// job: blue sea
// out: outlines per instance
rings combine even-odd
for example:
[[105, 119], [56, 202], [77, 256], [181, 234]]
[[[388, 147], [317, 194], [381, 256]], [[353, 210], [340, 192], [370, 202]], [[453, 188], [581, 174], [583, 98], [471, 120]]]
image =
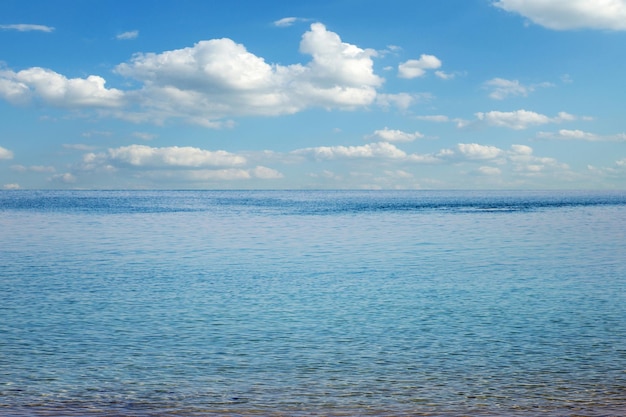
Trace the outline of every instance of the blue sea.
[[0, 191], [0, 416], [573, 416], [626, 416], [626, 191], [19, 191]]

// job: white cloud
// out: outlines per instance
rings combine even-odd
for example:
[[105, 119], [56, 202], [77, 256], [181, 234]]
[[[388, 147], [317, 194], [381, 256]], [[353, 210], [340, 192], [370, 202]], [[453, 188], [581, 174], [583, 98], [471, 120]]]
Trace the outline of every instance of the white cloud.
[[482, 145], [474, 143], [467, 144], [459, 143], [457, 147], [458, 152], [466, 158], [469, 159], [483, 160], [488, 159], [495, 159], [503, 154], [502, 150], [494, 146]]
[[17, 190], [21, 188], [19, 184], [15, 183], [9, 183], [3, 185], [3, 189], [8, 190]]
[[512, 152], [513, 154], [518, 155], [530, 155], [533, 153], [533, 149], [526, 145], [524, 145], [515, 144], [511, 146]]
[[483, 84], [484, 87], [491, 90], [489, 97], [498, 100], [502, 100], [511, 96], [518, 96], [527, 97], [529, 93], [533, 92], [539, 87], [552, 87], [554, 84], [546, 82], [530, 85], [523, 85], [517, 80], [509, 80], [501, 78], [495, 78], [488, 81]]
[[245, 164], [246, 160], [244, 157], [220, 150], [216, 151], [209, 151], [191, 147], [168, 147], [158, 148], [141, 145], [131, 145], [123, 147], [109, 149], [105, 157], [110, 162], [114, 162], [118, 164], [124, 164], [139, 167], [149, 167], [153, 168], [164, 167], [174, 167], [195, 168], [211, 166], [236, 166]]
[[624, 178], [626, 174], [626, 158], [621, 158], [623, 159], [616, 160], [613, 166], [605, 167], [598, 167], [591, 165], [587, 165], [587, 170], [594, 175], [603, 177], [608, 178], [613, 178], [619, 180], [621, 184], [621, 182]]
[[487, 176], [497, 176], [501, 175], [502, 171], [501, 169], [497, 167], [486, 166], [482, 166], [478, 168], [477, 172], [480, 174]]
[[580, 130], [572, 130], [562, 129], [557, 132], [539, 132], [537, 135], [538, 138], [548, 139], [571, 140], [578, 140], [594, 142], [606, 141], [609, 142], [622, 142], [626, 141], [626, 133], [622, 133], [611, 135], [600, 135], [593, 133]]
[[89, 131], [87, 132], [83, 132], [81, 135], [82, 137], [89, 138], [96, 136], [98, 136], [109, 137], [113, 135], [113, 133], [109, 131]]
[[499, 167], [483, 166], [479, 167], [476, 172], [485, 175], [498, 175], [502, 174], [504, 166], [510, 165], [514, 173], [524, 177], [541, 176], [548, 172], [566, 172], [570, 168], [565, 164], [560, 163], [553, 158], [545, 157], [538, 157], [533, 155], [533, 150], [530, 146], [514, 144], [508, 151], [492, 146], [473, 143], [467, 144], [459, 143], [455, 149], [445, 149], [436, 154], [440, 159], [449, 160], [456, 163], [463, 162], [493, 161]]
[[26, 104], [30, 99], [30, 91], [28, 86], [24, 83], [18, 82], [13, 79], [15, 74], [13, 72], [0, 69], [0, 97], [9, 102], [15, 104]]
[[576, 119], [576, 117], [570, 114], [563, 112], [559, 112], [557, 116], [552, 118], [542, 114], [521, 109], [516, 111], [510, 112], [491, 111], [486, 113], [480, 112], [476, 113], [476, 117], [481, 121], [485, 121], [488, 125], [505, 127], [517, 130], [522, 130], [534, 125], [540, 125], [550, 123], [559, 123], [565, 121], [571, 121]]
[[48, 180], [52, 182], [59, 182], [68, 184], [73, 183], [75, 183], [77, 179], [76, 178], [72, 173], [65, 173], [61, 174], [58, 174], [51, 177]]
[[447, 73], [443, 71], [435, 71], [435, 75], [439, 78], [444, 80], [448, 80], [452, 79], [456, 77], [456, 74], [452, 73]]
[[0, 159], [12, 159], [14, 155], [13, 156], [13, 152], [7, 149], [0, 146]]
[[398, 76], [401, 78], [405, 78], [410, 79], [424, 76], [427, 70], [441, 68], [442, 63], [436, 56], [432, 55], [422, 54], [418, 60], [412, 59], [398, 65]]
[[507, 11], [517, 13], [544, 27], [557, 30], [579, 29], [583, 28], [613, 30], [619, 31], [626, 30], [626, 0], [554, 0], [550, 1], [544, 0], [498, 0], [492, 4]]
[[405, 179], [412, 178], [415, 176], [409, 172], [402, 170], [397, 170], [389, 171], [391, 170], [387, 170], [383, 172], [387, 177]]
[[129, 31], [121, 33], [116, 36], [116, 39], [121, 40], [130, 40], [138, 38], [139, 32], [138, 30], [132, 30], [134, 31]]
[[408, 93], [399, 93], [395, 94], [377, 94], [376, 99], [376, 103], [380, 106], [384, 108], [394, 106], [401, 110], [406, 110], [413, 104], [419, 101], [424, 100], [429, 100], [431, 97], [431, 95], [427, 93], [410, 94]]
[[44, 25], [32, 24], [9, 24], [7, 25], [0, 25], [0, 30], [14, 30], [22, 32], [31, 31], [52, 32], [54, 31], [54, 27]]
[[367, 136], [367, 138], [371, 138], [378, 139], [383, 141], [392, 142], [410, 142], [416, 139], [425, 137], [424, 135], [417, 131], [412, 133], [406, 132], [399, 130], [389, 129], [386, 127], [381, 130], [377, 130], [372, 134]]
[[450, 120], [449, 116], [443, 115], [426, 115], [422, 116], [416, 116], [416, 119], [426, 121], [438, 123], [442, 123], [449, 122]]
[[158, 136], [157, 135], [149, 133], [143, 132], [133, 132], [132, 135], [133, 137], [147, 141], [149, 141], [154, 139]]
[[55, 167], [51, 166], [40, 166], [42, 165], [28, 166], [28, 167], [21, 165], [15, 165], [11, 167], [12, 170], [18, 172], [27, 172], [27, 171], [43, 173], [52, 173], [56, 172], [56, 171]]
[[66, 149], [84, 151], [92, 151], [98, 148], [92, 145], [80, 144], [62, 144], [63, 148]]
[[500, 78], [494, 78], [494, 79], [487, 81], [484, 85], [489, 88], [492, 88], [493, 90], [489, 95], [491, 98], [501, 100], [509, 96], [522, 96], [526, 97], [529, 91], [528, 87], [522, 86], [518, 80], [508, 80]]
[[274, 169], [262, 166], [258, 166], [250, 171], [254, 177], [261, 179], [279, 179], [284, 177], [284, 175], [278, 171]]
[[[105, 78], [94, 75], [83, 78], [68, 78], [49, 69], [35, 67], [16, 72], [0, 68], [0, 97], [14, 104], [25, 104], [35, 101], [54, 106], [74, 109], [99, 108], [99, 115], [114, 117], [133, 122], [150, 122], [161, 124], [172, 118], [212, 128], [232, 127], [232, 117], [251, 115], [274, 116], [294, 113], [313, 107], [350, 110], [376, 103], [379, 88], [385, 80], [374, 73], [372, 58], [378, 53], [371, 49], [364, 49], [342, 41], [340, 37], [320, 23], [313, 23], [301, 38], [300, 51], [312, 57], [307, 63], [287, 65], [271, 64], [250, 52], [242, 45], [226, 38], [201, 41], [190, 47], [158, 53], [138, 53], [129, 61], [116, 66], [115, 72], [140, 82], [138, 88], [124, 91], [114, 88], [105, 88]], [[380, 105], [394, 105], [404, 110], [419, 97], [407, 94], [390, 94], [381, 98]]]
[[556, 159], [548, 157], [538, 157], [533, 155], [533, 150], [531, 147], [524, 145], [513, 145], [507, 155], [508, 160], [513, 163], [515, 172], [528, 176], [535, 176], [540, 175], [548, 171], [567, 171], [569, 168], [567, 164], [560, 163]]
[[558, 123], [566, 121], [573, 121], [577, 119], [577, 117], [571, 114], [564, 112], [559, 112], [557, 116], [556, 117], [551, 119], [552, 122], [557, 123]]
[[431, 154], [408, 154], [394, 145], [388, 142], [376, 142], [358, 146], [326, 146], [305, 148], [292, 151], [290, 155], [307, 156], [319, 161], [326, 160], [349, 159], [377, 159], [382, 161], [387, 160], [392, 160], [400, 162], [417, 163], [425, 163], [429, 164], [442, 162], [439, 157]]
[[160, 179], [165, 177], [170, 178], [183, 179], [191, 181], [218, 181], [244, 180], [252, 178], [249, 170], [228, 168], [230, 169], [206, 170], [195, 170], [182, 172], [151, 172], [148, 176], [153, 178]]
[[306, 148], [293, 151], [292, 153], [298, 155], [309, 155], [316, 159], [329, 159], [346, 158], [350, 159], [355, 158], [373, 158], [396, 159], [402, 159], [406, 157], [406, 153], [395, 146], [387, 142], [377, 142], [359, 146], [326, 146]]
[[[338, 34], [326, 30], [325, 26], [319, 23], [311, 24], [311, 30], [304, 34], [300, 46], [300, 51], [310, 55], [314, 58], [308, 65], [310, 72], [307, 77], [314, 85], [316, 89], [322, 88], [324, 84], [330, 83], [336, 86], [342, 86], [360, 89], [364, 86], [367, 87], [363, 93], [369, 93], [370, 89], [381, 85], [384, 80], [373, 73], [373, 62], [371, 57], [376, 55], [376, 51], [369, 49], [362, 49], [354, 45], [342, 42]], [[373, 96], [364, 103], [369, 104], [373, 98]], [[358, 99], [357, 104], [362, 101]]]
[[351, 44], [342, 42], [340, 37], [320, 23], [314, 23], [302, 37], [300, 51], [313, 57], [306, 65], [298, 64], [286, 66], [266, 63], [264, 59], [248, 52], [244, 46], [225, 38], [198, 42], [192, 47], [160, 53], [136, 54], [130, 62], [116, 66], [116, 73], [139, 80], [143, 85], [142, 89], [129, 94], [153, 120], [160, 121], [172, 117], [181, 117], [192, 123], [204, 124], [212, 127], [216, 120], [241, 115], [277, 115], [294, 113], [310, 107], [351, 109], [373, 103], [377, 94], [376, 88], [384, 81], [373, 72], [373, 50], [363, 49]]
[[77, 78], [69, 79], [62, 75], [47, 69], [34, 67], [17, 72], [7, 70], [0, 70], [0, 96], [13, 103], [25, 103], [33, 99], [39, 99], [48, 104], [59, 107], [71, 108], [90, 107], [100, 107], [109, 108], [122, 106], [124, 99], [124, 94], [121, 90], [105, 88], [105, 81], [102, 77], [91, 75], [86, 78]]
[[549, 123], [550, 119], [547, 116], [530, 111], [522, 110], [518, 110], [513, 112], [508, 112], [492, 111], [485, 113], [480, 112], [475, 114], [479, 120], [483, 120], [490, 125], [507, 127], [518, 130], [525, 129], [531, 125], [537, 125]]
[[295, 17], [286, 17], [280, 19], [273, 22], [273, 25], [277, 27], [288, 27], [293, 25], [297, 22], [302, 22], [310, 20], [310, 19]]
[[[248, 162], [246, 157], [220, 150], [212, 151], [191, 147], [151, 147], [143, 145], [132, 145], [110, 149], [105, 152], [84, 154], [82, 158], [82, 164], [76, 168], [82, 172], [114, 175], [118, 172], [124, 172], [127, 176], [130, 169], [133, 177], [151, 180], [168, 181], [190, 181], [195, 182], [229, 180], [247, 180], [251, 179], [270, 180], [280, 179], [284, 177], [280, 171], [261, 165], [257, 165], [251, 168], [244, 167]], [[259, 159], [263, 159], [263, 154], [255, 156]]]

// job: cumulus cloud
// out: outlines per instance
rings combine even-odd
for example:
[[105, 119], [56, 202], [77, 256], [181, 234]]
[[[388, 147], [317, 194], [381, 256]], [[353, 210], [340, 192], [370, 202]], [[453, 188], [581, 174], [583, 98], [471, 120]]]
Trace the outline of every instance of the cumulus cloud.
[[511, 112], [491, 111], [486, 113], [480, 112], [475, 114], [478, 120], [482, 121], [492, 126], [498, 126], [505, 127], [517, 130], [522, 130], [535, 125], [541, 125], [549, 123], [558, 123], [566, 121], [571, 121], [576, 119], [576, 117], [565, 112], [559, 112], [557, 116], [552, 118], [535, 112], [522, 109]]
[[569, 169], [568, 165], [557, 161], [556, 159], [549, 157], [539, 157], [534, 155], [531, 147], [524, 145], [513, 145], [507, 155], [508, 160], [513, 164], [514, 170], [516, 172], [526, 176], [534, 176], [541, 175], [548, 171], [565, 171]]
[[294, 150], [290, 154], [292, 155], [309, 157], [316, 161], [346, 159], [369, 159], [382, 161], [391, 160], [399, 162], [418, 163], [425, 163], [429, 164], [442, 162], [436, 155], [428, 154], [408, 154], [394, 145], [388, 142], [375, 142], [359, 146], [342, 146], [344, 145], [312, 147]]
[[398, 77], [403, 78], [410, 79], [424, 76], [426, 74], [426, 70], [433, 69], [437, 69], [441, 67], [442, 63], [436, 56], [432, 55], [422, 54], [419, 59], [415, 59], [409, 60], [398, 65]]
[[622, 31], [626, 29], [626, 0], [577, 0], [557, 1], [535, 0], [499, 0], [492, 3], [497, 7], [507, 11], [517, 13], [544, 27], [557, 30], [580, 29], [585, 28]]
[[50, 32], [54, 32], [54, 27], [44, 25], [32, 24], [9, 24], [7, 25], [0, 25], [0, 30], [14, 30], [22, 32], [33, 31]]
[[538, 138], [547, 139], [572, 140], [577, 140], [595, 142], [605, 141], [610, 142], [622, 142], [626, 141], [626, 133], [622, 133], [611, 135], [600, 135], [593, 133], [580, 130], [574, 130], [562, 129], [557, 132], [539, 132], [537, 135]]
[[135, 39], [139, 36], [139, 31], [137, 30], [132, 30], [134, 31], [129, 31], [121, 33], [116, 36], [116, 39], [121, 40], [130, 40]]
[[220, 150], [213, 151], [192, 147], [151, 147], [137, 144], [115, 148], [111, 148], [104, 152], [90, 152], [83, 155], [81, 165], [76, 168], [82, 172], [101, 173], [113, 175], [117, 172], [131, 172], [134, 177], [152, 180], [179, 181], [192, 181], [245, 180], [249, 179], [272, 180], [284, 178], [280, 171], [261, 165], [246, 167], [249, 161], [244, 156]]
[[494, 159], [502, 155], [503, 151], [497, 147], [473, 143], [467, 144], [461, 143], [457, 145], [457, 151], [464, 157], [468, 159], [479, 160]]
[[512, 153], [516, 155], [530, 155], [533, 153], [533, 149], [526, 145], [524, 145], [515, 144], [511, 146]]
[[[99, 114], [135, 122], [150, 122], [161, 124], [170, 119], [181, 119], [187, 122], [213, 128], [231, 127], [233, 117], [249, 115], [273, 116], [296, 113], [312, 107], [349, 110], [374, 104], [384, 80], [373, 72], [373, 59], [378, 52], [345, 42], [321, 23], [315, 23], [303, 34], [299, 50], [310, 57], [309, 62], [284, 65], [267, 63], [265, 59], [250, 52], [243, 45], [226, 38], [201, 41], [190, 47], [157, 53], [137, 53], [129, 61], [116, 65], [114, 72], [137, 81], [140, 87], [123, 91], [115, 88], [106, 88], [104, 78], [94, 75], [83, 78], [68, 78], [49, 69], [35, 67], [16, 72], [0, 68], [0, 97], [14, 104], [25, 104], [34, 101], [65, 108], [99, 108]], [[404, 109], [417, 99], [414, 95], [388, 95], [386, 102]]]
[[244, 115], [278, 115], [295, 113], [310, 107], [338, 108], [349, 109], [372, 104], [383, 81], [373, 70], [374, 51], [343, 42], [337, 34], [327, 30], [323, 24], [315, 22], [303, 36], [300, 45], [300, 51], [313, 57], [307, 64], [280, 65], [267, 63], [264, 59], [248, 51], [244, 46], [226, 38], [198, 42], [192, 47], [160, 53], [136, 54], [131, 61], [116, 66], [116, 72], [124, 76], [136, 79], [143, 84], [143, 88], [132, 93], [132, 98], [157, 118], [182, 117], [193, 123], [211, 122], [223, 118]]
[[194, 168], [212, 166], [234, 166], [246, 164], [246, 160], [244, 157], [220, 150], [216, 151], [210, 151], [192, 147], [177, 147], [179, 146], [156, 148], [143, 145], [132, 145], [122, 147], [109, 149], [106, 157], [109, 161], [139, 167], [149, 167], [153, 168], [162, 167], [179, 167]]
[[417, 131], [412, 133], [406, 132], [400, 130], [390, 129], [386, 127], [381, 130], [377, 130], [372, 134], [367, 136], [367, 138], [373, 139], [378, 139], [383, 141], [392, 142], [410, 142], [416, 139], [423, 138], [425, 136]]
[[357, 158], [372, 158], [401, 159], [406, 158], [407, 154], [403, 151], [399, 149], [394, 145], [387, 142], [377, 142], [359, 146], [326, 146], [305, 148], [293, 151], [292, 153], [298, 155], [307, 155], [319, 160], [328, 159], [346, 158], [350, 159]]
[[274, 169], [262, 166], [256, 166], [254, 169], [250, 170], [251, 174], [255, 177], [261, 179], [279, 179], [284, 177], [284, 175], [278, 171]]
[[0, 146], [0, 159], [12, 159], [14, 155], [13, 156], [13, 152], [5, 148]]
[[[304, 34], [300, 46], [301, 52], [311, 55], [313, 59], [308, 65], [309, 70], [306, 78], [314, 82], [316, 90], [327, 84], [350, 87], [361, 90], [364, 86], [366, 90], [356, 96], [363, 95], [368, 105], [374, 97], [368, 97], [369, 89], [380, 86], [384, 80], [373, 73], [373, 62], [371, 57], [377, 55], [373, 49], [362, 49], [354, 45], [342, 42], [341, 38], [336, 33], [326, 30], [324, 25], [317, 23], [310, 26], [311, 30]], [[357, 104], [361, 102], [362, 99], [358, 99]]]
[[17, 190], [21, 188], [19, 184], [15, 183], [9, 183], [3, 185], [3, 189], [8, 190]]
[[69, 79], [62, 75], [48, 69], [34, 67], [17, 72], [9, 70], [0, 70], [0, 96], [9, 102], [22, 104], [37, 99], [54, 106], [67, 108], [98, 107], [108, 108], [119, 107], [124, 103], [124, 92], [117, 89], [107, 89], [103, 77], [91, 75], [86, 78], [75, 78]]
[[567, 164], [560, 163], [556, 159], [548, 157], [538, 157], [533, 154], [533, 149], [526, 145], [513, 144], [508, 151], [494, 146], [471, 143], [467, 144], [461, 143], [454, 149], [441, 150], [437, 155], [441, 160], [449, 160], [457, 163], [461, 162], [470, 163], [479, 163], [483, 164], [489, 162], [495, 165], [482, 165], [474, 172], [479, 174], [493, 176], [501, 175], [506, 167], [510, 167], [509, 171], [519, 176], [526, 177], [537, 177], [545, 174], [549, 172], [566, 172], [570, 169]]
[[174, 179], [197, 182], [216, 181], [225, 181], [248, 180], [256, 178], [264, 180], [279, 179], [283, 178], [283, 174], [275, 170], [262, 166], [258, 166], [251, 169], [236, 168], [191, 170], [182, 172], [178, 171], [153, 171], [145, 174], [145, 176], [155, 179]]

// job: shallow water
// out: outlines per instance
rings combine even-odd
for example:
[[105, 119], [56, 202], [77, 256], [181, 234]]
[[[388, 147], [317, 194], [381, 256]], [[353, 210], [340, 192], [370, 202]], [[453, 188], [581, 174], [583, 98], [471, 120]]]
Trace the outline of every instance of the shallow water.
[[139, 191], [3, 191], [0, 200], [0, 415], [134, 416], [163, 415], [312, 415], [563, 416], [626, 415], [626, 192], [505, 192]]

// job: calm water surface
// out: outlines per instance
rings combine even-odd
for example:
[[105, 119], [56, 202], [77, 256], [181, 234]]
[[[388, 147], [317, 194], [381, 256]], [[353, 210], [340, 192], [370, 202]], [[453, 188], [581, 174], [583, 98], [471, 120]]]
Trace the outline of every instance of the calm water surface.
[[0, 416], [415, 416], [626, 416], [626, 192], [448, 192], [186, 191], [122, 192], [2, 191], [0, 201]]

